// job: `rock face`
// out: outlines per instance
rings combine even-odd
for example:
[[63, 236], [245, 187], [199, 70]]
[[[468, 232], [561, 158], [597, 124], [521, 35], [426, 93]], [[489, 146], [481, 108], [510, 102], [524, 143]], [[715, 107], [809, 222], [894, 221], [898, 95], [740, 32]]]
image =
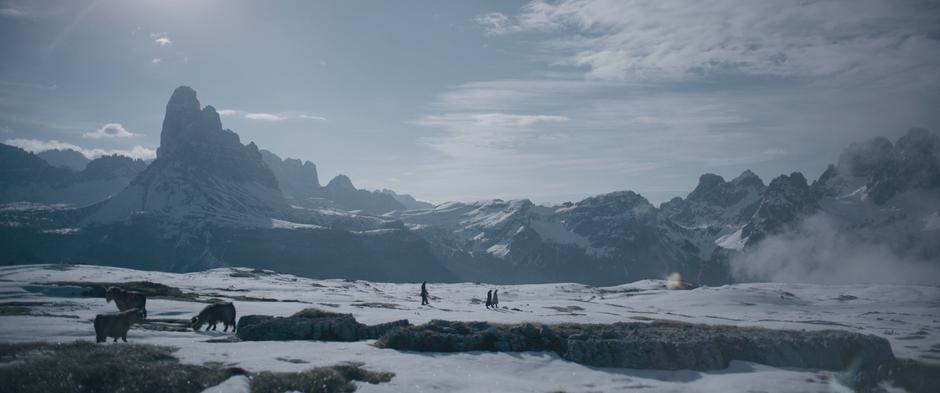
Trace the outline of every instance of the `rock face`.
[[380, 347], [423, 352], [508, 351], [554, 351], [564, 359], [591, 366], [642, 369], [677, 369], [713, 370], [726, 368], [732, 360], [750, 361], [774, 366], [832, 370], [843, 370], [851, 366], [871, 371], [895, 361], [889, 342], [880, 337], [833, 330], [809, 332], [688, 324], [673, 322], [635, 323], [618, 323], [610, 325], [584, 325], [572, 324], [550, 325], [525, 324], [508, 326], [477, 322], [454, 322], [435, 320], [427, 324], [390, 331], [375, 344]]
[[318, 340], [323, 341], [354, 341], [370, 339], [376, 339], [389, 331], [410, 325], [407, 320], [400, 320], [377, 325], [367, 325], [358, 323], [351, 314], [330, 313], [308, 308], [290, 317], [274, 317], [262, 315], [249, 315], [241, 317], [238, 322], [237, 335], [241, 340], [248, 341]]

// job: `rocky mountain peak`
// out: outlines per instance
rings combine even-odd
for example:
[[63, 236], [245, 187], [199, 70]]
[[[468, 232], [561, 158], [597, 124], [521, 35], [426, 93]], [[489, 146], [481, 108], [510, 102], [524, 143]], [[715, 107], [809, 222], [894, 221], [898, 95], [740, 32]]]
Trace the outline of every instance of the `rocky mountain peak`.
[[739, 186], [750, 187], [757, 187], [761, 188], [764, 187], [763, 181], [754, 173], [750, 170], [745, 170], [737, 177], [732, 180], [731, 183]]
[[337, 191], [357, 191], [353, 184], [351, 180], [347, 175], [339, 174], [332, 179], [327, 185], [326, 188]]
[[758, 192], [764, 188], [762, 180], [755, 174], [748, 169], [740, 175], [728, 183], [720, 175], [710, 174], [705, 174], [700, 177], [698, 186], [688, 195], [687, 200], [691, 202], [701, 203], [714, 206], [727, 207], [731, 206], [739, 202], [753, 192]]
[[837, 166], [844, 175], [855, 177], [869, 176], [893, 160], [893, 144], [886, 138], [882, 137], [878, 137], [866, 141], [850, 144], [840, 155]]
[[705, 194], [719, 186], [726, 183], [723, 177], [719, 175], [710, 173], [705, 173], [700, 176], [698, 185], [696, 187], [689, 195], [690, 199], [694, 195]]
[[271, 169], [266, 165], [258, 148], [254, 143], [243, 145], [236, 133], [222, 127], [219, 114], [212, 105], [201, 108], [194, 89], [182, 85], [174, 91], [167, 105], [157, 159], [134, 179], [126, 189], [103, 205], [91, 220], [105, 222], [123, 219], [138, 211], [152, 211], [177, 219], [185, 216], [210, 215], [218, 217], [266, 216], [287, 210], [287, 204]]
[[813, 186], [826, 195], [844, 195], [863, 187], [866, 195], [879, 205], [886, 202], [897, 194], [912, 189], [928, 189], [940, 187], [940, 134], [924, 129], [915, 128], [910, 130], [893, 145], [888, 139], [880, 137], [849, 145], [841, 154], [837, 165], [830, 167]]

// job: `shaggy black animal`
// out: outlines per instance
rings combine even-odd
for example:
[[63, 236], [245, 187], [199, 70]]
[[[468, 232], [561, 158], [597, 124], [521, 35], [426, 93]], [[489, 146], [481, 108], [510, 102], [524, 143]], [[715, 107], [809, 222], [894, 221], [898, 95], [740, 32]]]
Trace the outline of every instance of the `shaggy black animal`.
[[134, 308], [116, 313], [100, 314], [96, 315], [94, 323], [96, 338], [97, 343], [106, 342], [108, 337], [112, 337], [116, 343], [120, 337], [126, 343], [127, 341], [127, 333], [130, 327], [135, 323], [144, 319], [144, 314], [142, 309]]
[[221, 322], [225, 325], [223, 331], [227, 331], [230, 325], [234, 332], [236, 328], [236, 313], [234, 305], [230, 302], [221, 302], [208, 305], [195, 317], [192, 318], [192, 328], [197, 331], [201, 328], [203, 324], [207, 325], [206, 330], [216, 330], [217, 323]]
[[142, 311], [144, 320], [146, 317], [146, 297], [143, 293], [135, 291], [129, 291], [119, 287], [108, 287], [106, 294], [106, 300], [109, 304], [113, 300], [117, 306], [119, 311], [124, 311], [136, 308]]

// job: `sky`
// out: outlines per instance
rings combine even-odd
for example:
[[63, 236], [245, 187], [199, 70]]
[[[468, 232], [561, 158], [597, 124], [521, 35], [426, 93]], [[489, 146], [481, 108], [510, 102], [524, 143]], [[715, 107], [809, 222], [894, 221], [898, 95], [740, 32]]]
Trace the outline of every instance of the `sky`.
[[433, 202], [528, 198], [537, 203], [560, 203], [611, 191], [634, 190], [656, 203], [689, 193], [702, 173], [715, 173], [730, 179], [749, 168], [765, 180], [798, 170], [814, 180], [847, 144], [881, 135], [894, 140], [912, 127], [940, 128], [940, 2], [911, 0], [755, 1], [748, 0], [676, 1], [604, 0], [438, 2], [434, 1], [281, 1], [79, 0], [62, 2], [0, 1], [0, 141], [35, 151], [54, 148], [75, 148], [90, 156], [115, 153], [153, 159], [166, 102], [175, 87], [188, 84], [198, 92], [201, 103], [221, 110], [223, 126], [283, 157], [299, 158], [317, 163], [323, 183], [337, 174], [348, 174], [358, 188], [388, 188]]

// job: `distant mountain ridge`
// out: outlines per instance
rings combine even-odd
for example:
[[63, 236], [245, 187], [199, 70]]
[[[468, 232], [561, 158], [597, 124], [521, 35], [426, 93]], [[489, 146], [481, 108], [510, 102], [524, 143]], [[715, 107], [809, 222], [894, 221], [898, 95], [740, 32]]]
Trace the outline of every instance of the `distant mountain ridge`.
[[118, 193], [139, 173], [146, 168], [146, 162], [119, 155], [104, 156], [88, 161], [81, 171], [51, 165], [39, 155], [30, 153], [17, 147], [0, 144], [0, 203], [26, 202], [83, 205], [98, 202]]
[[66, 149], [62, 150], [58, 149], [54, 149], [36, 153], [37, 156], [43, 159], [51, 165], [53, 166], [67, 168], [77, 171], [82, 171], [91, 160], [81, 153], [71, 149]]
[[[800, 172], [779, 176], [766, 183], [749, 170], [729, 181], [715, 174], [702, 174], [698, 185], [684, 198], [676, 198], [657, 207], [633, 191], [611, 192], [555, 206], [534, 205], [530, 200], [459, 202], [430, 206], [387, 190], [371, 191], [357, 189], [348, 177], [340, 174], [321, 187], [314, 163], [281, 158], [250, 143], [244, 145], [233, 131], [223, 128], [216, 109], [201, 106], [193, 89], [180, 86], [168, 102], [157, 159], [134, 175], [127, 187], [109, 199], [78, 209], [23, 205], [0, 209], [0, 263], [74, 262], [97, 263], [159, 270], [186, 271], [231, 265], [263, 267], [306, 276], [356, 278], [390, 281], [449, 280], [515, 283], [573, 281], [594, 284], [613, 284], [679, 273], [688, 280], [709, 285], [733, 282], [732, 259], [776, 236], [798, 230], [804, 220], [823, 215], [848, 238], [885, 245], [899, 254], [929, 261], [940, 261], [940, 135], [914, 128], [895, 143], [881, 138], [850, 145], [817, 181], [809, 182]], [[13, 184], [38, 174], [48, 179], [68, 178], [73, 171], [51, 166], [29, 153], [0, 150], [0, 162], [18, 163], [3, 172], [3, 181]], [[87, 165], [85, 178], [93, 178], [103, 164], [108, 173], [132, 174], [138, 167], [114, 158]]]
[[338, 175], [329, 181], [326, 186], [320, 186], [316, 165], [308, 161], [288, 158], [283, 160], [275, 153], [265, 150], [260, 150], [264, 161], [273, 172], [286, 198], [293, 204], [313, 208], [332, 208], [349, 211], [363, 211], [370, 214], [381, 214], [397, 210], [405, 210], [417, 208], [425, 208], [432, 205], [420, 203], [409, 196], [402, 196], [390, 190], [372, 191], [357, 189], [346, 175]]

